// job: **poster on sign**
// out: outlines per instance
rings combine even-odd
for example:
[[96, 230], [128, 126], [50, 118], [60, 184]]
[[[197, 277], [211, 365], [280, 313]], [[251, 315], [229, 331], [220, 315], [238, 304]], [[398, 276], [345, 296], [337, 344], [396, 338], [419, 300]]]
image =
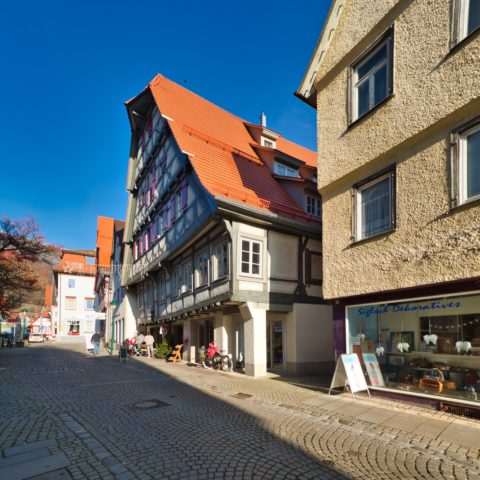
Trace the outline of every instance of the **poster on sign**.
[[354, 393], [366, 390], [370, 397], [370, 394], [360, 362], [357, 354], [342, 354], [340, 359], [338, 360], [329, 391], [329, 395], [332, 389], [340, 387], [349, 387], [352, 397], [355, 399]]
[[367, 353], [363, 355], [363, 359], [367, 372], [371, 387], [372, 386], [378, 386], [383, 387], [385, 386], [383, 376], [379, 365], [378, 360], [375, 354]]

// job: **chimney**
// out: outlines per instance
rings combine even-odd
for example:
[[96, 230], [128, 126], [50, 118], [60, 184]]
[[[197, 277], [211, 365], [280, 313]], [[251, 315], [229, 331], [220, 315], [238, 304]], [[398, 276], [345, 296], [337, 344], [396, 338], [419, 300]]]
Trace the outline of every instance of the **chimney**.
[[265, 128], [267, 127], [267, 123], [266, 116], [264, 112], [262, 112], [260, 118], [260, 122], [261, 126]]

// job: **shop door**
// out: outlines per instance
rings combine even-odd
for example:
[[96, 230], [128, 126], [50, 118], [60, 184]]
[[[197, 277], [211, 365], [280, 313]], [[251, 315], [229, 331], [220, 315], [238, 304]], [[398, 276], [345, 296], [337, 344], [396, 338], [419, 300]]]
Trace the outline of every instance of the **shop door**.
[[267, 369], [272, 370], [277, 370], [284, 369], [285, 365], [284, 350], [284, 326], [282, 320], [267, 320]]

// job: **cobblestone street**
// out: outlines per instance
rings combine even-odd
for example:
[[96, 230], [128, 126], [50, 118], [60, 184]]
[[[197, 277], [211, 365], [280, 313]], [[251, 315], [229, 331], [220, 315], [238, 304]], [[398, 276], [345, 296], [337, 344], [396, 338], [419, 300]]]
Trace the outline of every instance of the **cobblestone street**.
[[0, 477], [11, 480], [24, 478], [61, 479], [164, 479], [327, 479], [348, 478], [387, 479], [406, 478], [471, 479], [480, 478], [480, 422], [384, 400], [362, 397], [354, 403], [347, 394], [330, 397], [323, 392], [297, 385], [276, 378], [256, 379], [144, 358], [120, 363], [117, 358], [104, 355], [96, 358], [48, 344], [40, 344], [22, 348], [0, 350], [1, 401], [0, 426]]

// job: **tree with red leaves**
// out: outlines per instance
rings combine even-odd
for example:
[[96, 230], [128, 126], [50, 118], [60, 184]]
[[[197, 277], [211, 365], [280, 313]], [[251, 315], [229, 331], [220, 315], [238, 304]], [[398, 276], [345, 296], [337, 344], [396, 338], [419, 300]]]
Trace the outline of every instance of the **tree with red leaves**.
[[6, 313], [18, 307], [33, 292], [39, 287], [36, 276], [32, 268], [33, 262], [47, 261], [49, 255], [54, 251], [54, 247], [45, 244], [44, 238], [40, 233], [40, 228], [32, 217], [14, 220], [3, 215], [0, 219], [0, 313]]

